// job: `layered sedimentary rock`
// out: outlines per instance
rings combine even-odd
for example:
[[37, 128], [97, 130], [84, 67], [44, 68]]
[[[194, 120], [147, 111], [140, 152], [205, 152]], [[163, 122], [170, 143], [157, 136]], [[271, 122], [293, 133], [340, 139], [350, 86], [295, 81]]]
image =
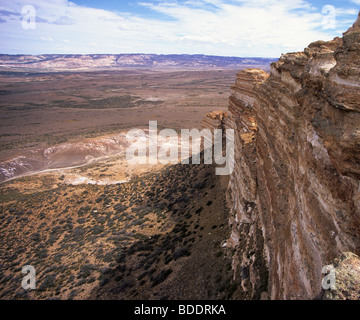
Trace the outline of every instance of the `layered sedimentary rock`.
[[206, 114], [204, 116], [201, 124], [203, 128], [219, 129], [223, 128], [224, 124], [224, 120], [227, 116], [227, 113], [222, 111], [214, 111]]
[[268, 296], [273, 299], [312, 299], [321, 291], [322, 268], [329, 264], [343, 252], [360, 253], [360, 27], [360, 17], [342, 37], [328, 42], [320, 41], [310, 44], [303, 52], [287, 54], [271, 65], [270, 75], [259, 69], [248, 69], [239, 72], [232, 93], [227, 117], [223, 120], [225, 127], [235, 129], [235, 170], [230, 176], [227, 198], [231, 211], [230, 224], [233, 230], [226, 245], [234, 250], [232, 268], [243, 293], [239, 297], [254, 299]]

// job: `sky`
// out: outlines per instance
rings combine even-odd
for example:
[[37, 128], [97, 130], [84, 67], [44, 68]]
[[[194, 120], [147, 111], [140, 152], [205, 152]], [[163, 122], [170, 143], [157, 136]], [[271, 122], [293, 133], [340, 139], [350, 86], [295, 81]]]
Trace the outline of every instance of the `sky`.
[[95, 0], [0, 0], [0, 53], [5, 54], [111, 54], [134, 53], [177, 54], [198, 54], [245, 57], [279, 57], [282, 53], [301, 51], [310, 43], [317, 40], [330, 40], [346, 31], [356, 19], [360, 8], [360, 0], [329, 0], [325, 1], [285, 0], [144, 0], [137, 1]]

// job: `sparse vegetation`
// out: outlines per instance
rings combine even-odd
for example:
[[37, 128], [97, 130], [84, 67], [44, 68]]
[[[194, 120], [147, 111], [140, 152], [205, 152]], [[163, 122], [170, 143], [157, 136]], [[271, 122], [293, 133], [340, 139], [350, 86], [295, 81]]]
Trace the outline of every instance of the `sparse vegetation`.
[[[209, 188], [215, 183], [214, 168], [210, 166], [198, 165], [183, 166], [173, 165], [135, 176], [130, 182], [119, 185], [83, 185], [74, 186], [66, 184], [66, 173], [27, 177], [1, 185], [1, 200], [0, 213], [1, 217], [0, 258], [6, 271], [18, 268], [17, 277], [5, 274], [0, 278], [1, 285], [0, 298], [43, 299], [51, 298], [68, 299], [93, 298], [145, 298], [147, 294], [154, 298], [154, 292], [159, 292], [159, 297], [174, 297], [177, 286], [183, 286], [183, 292], [190, 294], [193, 285], [207, 287], [202, 298], [220, 298], [222, 294], [231, 299], [232, 294], [228, 282], [221, 293], [219, 289], [232, 271], [226, 268], [230, 257], [220, 246], [221, 241], [227, 236], [226, 221], [219, 225], [219, 218], [226, 219], [224, 202], [221, 197], [214, 198], [215, 188]], [[27, 263], [35, 266], [40, 289], [24, 295], [18, 291], [21, 267]], [[192, 284], [184, 285], [181, 278], [185, 276]], [[98, 170], [97, 166], [92, 165], [90, 170]], [[198, 272], [193, 274], [195, 265]]]

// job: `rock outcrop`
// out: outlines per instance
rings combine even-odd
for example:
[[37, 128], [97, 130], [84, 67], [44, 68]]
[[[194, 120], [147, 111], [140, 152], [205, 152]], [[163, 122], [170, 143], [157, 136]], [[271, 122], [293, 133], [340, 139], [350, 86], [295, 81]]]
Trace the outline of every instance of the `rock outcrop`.
[[202, 121], [202, 124], [201, 124], [203, 128], [219, 129], [223, 128], [224, 124], [224, 119], [227, 117], [227, 113], [222, 111], [214, 111], [206, 114], [205, 115]]
[[[238, 298], [255, 299], [268, 296], [272, 299], [313, 299], [321, 292], [322, 268], [330, 263], [343, 252], [349, 251], [359, 254], [360, 250], [360, 32], [360, 15], [353, 27], [343, 34], [343, 38], [336, 38], [330, 42], [319, 41], [312, 43], [303, 52], [284, 54], [277, 62], [272, 63], [270, 75], [258, 68], [239, 71], [229, 102], [228, 116], [223, 119], [225, 127], [235, 129], [235, 169], [230, 177], [227, 198], [231, 211], [230, 223], [232, 232], [227, 244], [234, 252], [232, 265], [235, 279], [242, 285]], [[210, 121], [203, 121], [204, 126], [210, 126]]]

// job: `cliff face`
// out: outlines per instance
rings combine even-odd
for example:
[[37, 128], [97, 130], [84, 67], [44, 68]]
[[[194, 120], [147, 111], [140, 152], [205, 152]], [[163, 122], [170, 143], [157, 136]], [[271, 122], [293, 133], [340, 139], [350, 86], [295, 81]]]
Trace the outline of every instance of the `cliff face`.
[[255, 299], [268, 294], [273, 299], [312, 299], [321, 291], [322, 268], [346, 250], [359, 254], [360, 246], [360, 24], [360, 14], [358, 20], [342, 37], [328, 42], [319, 41], [311, 44], [302, 52], [282, 55], [278, 62], [272, 63], [270, 75], [259, 69], [248, 69], [239, 72], [229, 102], [228, 116], [224, 119], [225, 127], [235, 129], [235, 169], [230, 177], [227, 198], [231, 211], [230, 224], [232, 232], [226, 246], [234, 248], [233, 263], [234, 278], [241, 284], [243, 298]]

